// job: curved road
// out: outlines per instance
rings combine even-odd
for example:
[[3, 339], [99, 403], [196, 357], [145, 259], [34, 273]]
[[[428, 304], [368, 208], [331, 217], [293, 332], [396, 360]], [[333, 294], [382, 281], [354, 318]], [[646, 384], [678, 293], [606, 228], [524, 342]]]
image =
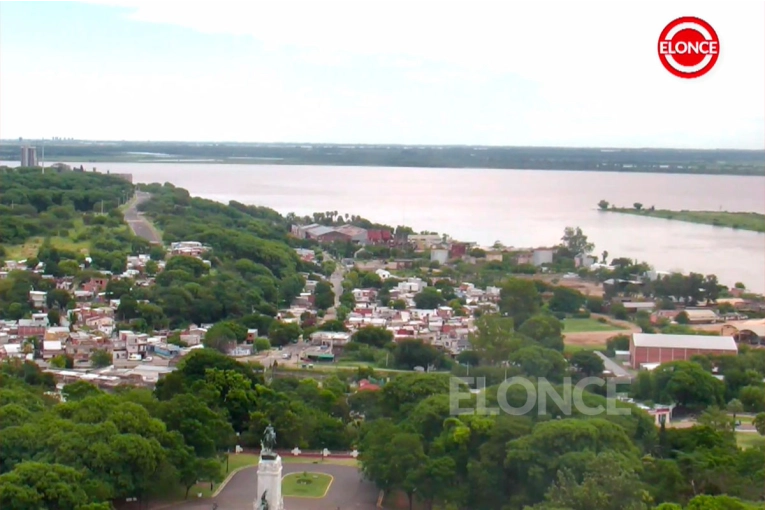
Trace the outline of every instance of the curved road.
[[[284, 463], [283, 474], [307, 471], [324, 473], [332, 476], [333, 480], [326, 496], [320, 499], [284, 497], [284, 510], [375, 510], [378, 494], [377, 488], [370, 482], [363, 480], [356, 467], [326, 464], [302, 464]], [[217, 503], [217, 510], [251, 510], [257, 496], [257, 465], [236, 472], [217, 497], [203, 500], [192, 500], [173, 506], [173, 510], [212, 510], [213, 503]]]
[[150, 221], [145, 218], [137, 209], [138, 205], [145, 202], [151, 198], [151, 193], [136, 191], [134, 198], [130, 202], [124, 212], [124, 218], [136, 236], [143, 238], [152, 243], [161, 245], [162, 241], [160, 236], [153, 226]]

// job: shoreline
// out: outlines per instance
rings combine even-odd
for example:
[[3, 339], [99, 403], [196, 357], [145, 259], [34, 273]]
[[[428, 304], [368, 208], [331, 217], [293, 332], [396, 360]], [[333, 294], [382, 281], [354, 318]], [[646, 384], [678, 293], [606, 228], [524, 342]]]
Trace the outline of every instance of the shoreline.
[[706, 211], [699, 211], [683, 210], [679, 211], [625, 208], [611, 208], [599, 210], [603, 212], [610, 212], [666, 220], [707, 225], [735, 230], [740, 230], [765, 233], [765, 214], [750, 212]]
[[[146, 159], [110, 157], [88, 159], [76, 157], [59, 158], [48, 156], [46, 168], [59, 163], [70, 165], [82, 165], [88, 172], [90, 165], [129, 164], [151, 165], [156, 164], [223, 165], [281, 166], [316, 167], [424, 169], [437, 170], [495, 170], [518, 171], [563, 172], [585, 172], [625, 174], [674, 175], [703, 176], [759, 177], [765, 177], [765, 173], [762, 169], [751, 167], [745, 170], [739, 168], [729, 169], [692, 169], [650, 168], [631, 167], [618, 169], [597, 166], [584, 168], [564, 168], [554, 167], [540, 168], [529, 166], [522, 166], [448, 165], [442, 161], [437, 164], [398, 164], [394, 161], [385, 164], [373, 162], [367, 163], [360, 161], [297, 161], [286, 158], [255, 157], [251, 158], [227, 158], [219, 159], [199, 157], [186, 159], [178, 158], [166, 158]], [[0, 166], [4, 165], [14, 168], [18, 168], [18, 162], [6, 160], [0, 162]]]

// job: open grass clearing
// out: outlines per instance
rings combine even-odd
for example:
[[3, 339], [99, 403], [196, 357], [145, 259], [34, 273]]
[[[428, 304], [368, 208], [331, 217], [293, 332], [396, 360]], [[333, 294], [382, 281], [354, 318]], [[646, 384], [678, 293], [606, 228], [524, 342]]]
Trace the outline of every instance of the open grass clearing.
[[284, 476], [282, 480], [282, 494], [284, 497], [323, 498], [327, 493], [333, 481], [333, 477], [324, 473], [312, 472], [306, 472], [302, 473], [292, 473]]
[[739, 432], [735, 434], [738, 446], [742, 448], [750, 448], [760, 446], [765, 446], [765, 437], [755, 432]]
[[564, 347], [564, 354], [573, 354], [579, 351], [585, 350], [590, 351], [600, 351], [605, 352], [605, 345], [575, 345], [565, 344]]
[[563, 330], [564, 334], [569, 333], [597, 332], [610, 331], [628, 331], [620, 327], [607, 323], [602, 323], [595, 319], [565, 318], [563, 322], [564, 329]]

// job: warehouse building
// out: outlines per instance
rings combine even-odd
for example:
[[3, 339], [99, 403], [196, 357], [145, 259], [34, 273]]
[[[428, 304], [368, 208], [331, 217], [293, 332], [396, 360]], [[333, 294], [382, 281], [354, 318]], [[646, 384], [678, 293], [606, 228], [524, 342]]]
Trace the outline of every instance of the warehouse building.
[[682, 360], [689, 360], [692, 356], [700, 354], [731, 355], [737, 355], [738, 349], [733, 336], [676, 335], [668, 334], [656, 334], [634, 333], [630, 342], [630, 358], [631, 366], [635, 369], [640, 369], [643, 365], [658, 364]]

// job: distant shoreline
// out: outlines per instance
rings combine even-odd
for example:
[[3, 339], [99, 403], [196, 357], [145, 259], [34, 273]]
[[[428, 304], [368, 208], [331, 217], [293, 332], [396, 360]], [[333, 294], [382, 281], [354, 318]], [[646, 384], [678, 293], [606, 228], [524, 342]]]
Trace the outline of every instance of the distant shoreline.
[[654, 218], [681, 221], [691, 223], [702, 224], [738, 230], [744, 230], [765, 233], [765, 214], [746, 212], [708, 211], [690, 211], [686, 210], [680, 211], [625, 208], [611, 208], [600, 210], [604, 212], [612, 212]]
[[[634, 167], [630, 168], [574, 168], [552, 167], [543, 168], [527, 167], [481, 166], [463, 166], [443, 164], [435, 165], [422, 164], [414, 165], [387, 163], [339, 162], [315, 162], [297, 161], [275, 158], [233, 158], [229, 159], [197, 158], [182, 159], [174, 158], [141, 159], [126, 157], [83, 158], [73, 157], [59, 158], [46, 156], [46, 168], [61, 162], [77, 166], [82, 165], [87, 172], [94, 166], [108, 164], [151, 164], [226, 165], [237, 166], [235, 165], [326, 167], [394, 168], [431, 169], [443, 169], [456, 170], [460, 169], [522, 171], [583, 172], [668, 175], [710, 175], [738, 177], [765, 177], [765, 170], [754, 168], [689, 169], [645, 168]], [[12, 161], [0, 161], [0, 166], [6, 164], [13, 168], [18, 167], [19, 163]], [[98, 167], [99, 172], [103, 169]]]
[[553, 147], [533, 147], [402, 145], [304, 144], [146, 142], [46, 141], [43, 150], [42, 141], [0, 142], [0, 161], [19, 162], [20, 149], [27, 144], [36, 148], [38, 161], [47, 163], [66, 162], [89, 167], [111, 163], [160, 164], [224, 164], [324, 166], [380, 168], [489, 169], [495, 170], [568, 171], [669, 174], [765, 176], [765, 150], [629, 149]]

